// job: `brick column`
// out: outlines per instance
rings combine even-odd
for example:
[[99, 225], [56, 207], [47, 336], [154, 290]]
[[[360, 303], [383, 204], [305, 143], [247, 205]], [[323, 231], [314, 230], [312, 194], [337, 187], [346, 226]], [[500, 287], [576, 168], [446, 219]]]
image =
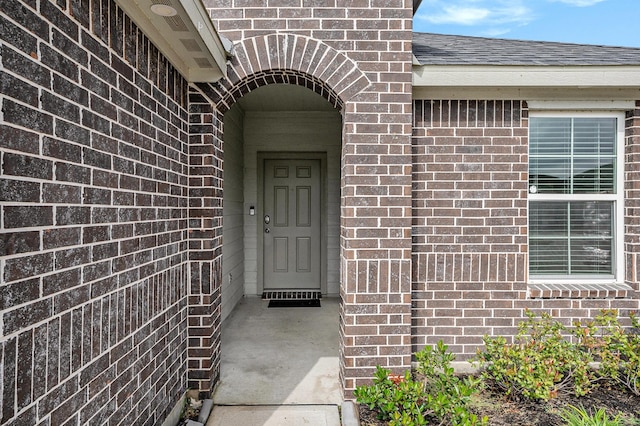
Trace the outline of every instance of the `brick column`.
[[[379, 104], [375, 106], [376, 113], [362, 114], [357, 112], [371, 111], [372, 105], [366, 102], [370, 94], [362, 95], [363, 102], [348, 103], [345, 112], [345, 145], [343, 154], [341, 231], [343, 320], [341, 324], [342, 373], [347, 398], [355, 387], [368, 381], [378, 364], [399, 372], [410, 367], [411, 357], [410, 335], [411, 331], [411, 145], [411, 124], [409, 107], [401, 101], [411, 102], [408, 90], [398, 91], [395, 96], [399, 104]], [[389, 91], [394, 85], [410, 87], [411, 73], [400, 74], [408, 80], [403, 83], [380, 84]]]
[[194, 91], [189, 96], [190, 106], [189, 147], [189, 249], [190, 271], [188, 339], [188, 386], [206, 393], [211, 390], [220, 373], [221, 282], [222, 260], [222, 141], [219, 137], [223, 118], [214, 112], [211, 102]]

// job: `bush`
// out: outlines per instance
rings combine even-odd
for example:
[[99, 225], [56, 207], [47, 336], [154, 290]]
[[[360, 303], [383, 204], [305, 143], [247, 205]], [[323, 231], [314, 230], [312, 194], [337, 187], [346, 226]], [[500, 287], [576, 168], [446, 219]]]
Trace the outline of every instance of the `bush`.
[[462, 379], [456, 376], [450, 364], [455, 358], [454, 354], [447, 353], [447, 346], [440, 341], [435, 348], [426, 347], [415, 355], [419, 363], [418, 372], [425, 375], [424, 381], [414, 381], [408, 371], [402, 376], [392, 376], [389, 371], [378, 366], [372, 385], [356, 387], [355, 394], [357, 402], [367, 405], [370, 410], [377, 410], [380, 420], [388, 420], [391, 426], [400, 426], [427, 425], [430, 418], [438, 420], [440, 424], [448, 424], [456, 426], [470, 426], [487, 423], [487, 419], [480, 420], [468, 410], [467, 406], [473, 394], [477, 391], [478, 381], [471, 378]]
[[[416, 381], [407, 370], [403, 376], [392, 375], [389, 370], [377, 366], [372, 386], [359, 386], [355, 392], [356, 400], [378, 413], [379, 418], [394, 426], [428, 425], [430, 421], [441, 425], [468, 426], [488, 423], [487, 418], [480, 419], [469, 410], [470, 404], [482, 381], [488, 380], [514, 399], [548, 400], [562, 393], [572, 393], [579, 396], [587, 394], [599, 380], [620, 383], [636, 395], [640, 395], [640, 321], [634, 314], [630, 314], [631, 328], [625, 328], [619, 323], [617, 310], [605, 310], [592, 321], [583, 324], [578, 321], [570, 330], [546, 314], [538, 316], [527, 310], [527, 319], [520, 323], [513, 343], [507, 343], [506, 337], [484, 337], [485, 349], [479, 350], [474, 360], [482, 367], [481, 379], [457, 377], [450, 364], [456, 358], [441, 341], [434, 347], [426, 347], [415, 355], [418, 362], [417, 373], [424, 375], [424, 379]], [[569, 424], [602, 425], [620, 424], [620, 417], [609, 419], [605, 411], [599, 410], [592, 414], [580, 409], [563, 410], [562, 415]], [[600, 369], [590, 368], [594, 360], [600, 363]]]
[[600, 362], [600, 367], [597, 372], [601, 378], [619, 383], [636, 395], [640, 395], [640, 321], [634, 313], [630, 313], [631, 329], [625, 329], [620, 323], [617, 310], [603, 310], [600, 315], [596, 317], [595, 321], [589, 323], [585, 326], [579, 323], [576, 324], [576, 334], [580, 334], [582, 344], [587, 351], [591, 352], [593, 357]]
[[456, 375], [450, 363], [455, 360], [455, 356], [447, 351], [449, 347], [440, 340], [435, 347], [427, 346], [421, 351], [415, 354], [418, 363], [417, 372], [425, 376], [425, 384], [430, 393], [431, 401], [427, 404], [437, 418], [441, 419], [451, 417], [452, 424], [476, 424], [477, 418], [470, 414], [466, 408], [469, 404], [473, 395], [478, 391], [479, 381], [469, 377], [461, 378]]
[[557, 321], [552, 320], [548, 314], [544, 314], [538, 319], [534, 313], [526, 311], [527, 319], [519, 324], [514, 343], [508, 344], [504, 337], [484, 337], [485, 351], [479, 351], [474, 360], [483, 368], [482, 377], [491, 381], [501, 388], [513, 399], [525, 398], [535, 400], [548, 400], [557, 396], [561, 392], [569, 392], [584, 396], [593, 386], [595, 376], [589, 365], [593, 360], [591, 353], [583, 350], [565, 338], [567, 331], [563, 325]]
[[367, 405], [369, 409], [377, 411], [380, 420], [402, 419], [406, 419], [404, 423], [395, 423], [409, 425], [423, 425], [427, 424], [422, 414], [425, 404], [426, 395], [422, 383], [412, 381], [409, 371], [403, 376], [392, 376], [390, 370], [385, 369], [378, 366], [373, 380], [373, 384], [369, 386], [358, 386], [354, 392], [357, 402]]

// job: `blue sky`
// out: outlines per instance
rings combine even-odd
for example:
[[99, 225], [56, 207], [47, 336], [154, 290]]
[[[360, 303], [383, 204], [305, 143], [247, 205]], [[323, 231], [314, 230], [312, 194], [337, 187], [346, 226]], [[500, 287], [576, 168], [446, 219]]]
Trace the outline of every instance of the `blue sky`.
[[527, 40], [553, 41], [574, 43], [640, 47], [640, 0], [423, 0], [414, 20], [414, 31]]

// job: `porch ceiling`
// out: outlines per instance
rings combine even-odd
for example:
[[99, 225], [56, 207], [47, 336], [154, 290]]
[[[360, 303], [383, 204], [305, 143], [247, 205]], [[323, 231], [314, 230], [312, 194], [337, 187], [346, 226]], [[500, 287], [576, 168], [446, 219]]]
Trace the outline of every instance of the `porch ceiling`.
[[248, 111], [335, 111], [332, 105], [325, 99], [311, 90], [301, 86], [282, 84], [274, 84], [261, 87], [249, 93], [240, 99], [238, 103], [243, 110]]

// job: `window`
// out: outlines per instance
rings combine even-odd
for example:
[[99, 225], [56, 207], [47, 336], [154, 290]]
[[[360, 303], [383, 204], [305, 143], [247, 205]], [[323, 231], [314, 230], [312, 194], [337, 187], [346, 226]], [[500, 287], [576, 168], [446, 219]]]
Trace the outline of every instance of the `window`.
[[530, 121], [529, 144], [529, 272], [531, 280], [565, 279], [602, 280], [611, 281], [620, 276], [621, 234], [618, 228], [621, 224], [622, 196], [622, 180], [621, 143], [624, 139], [623, 116], [603, 114], [599, 115], [575, 114], [571, 116], [532, 114]]

